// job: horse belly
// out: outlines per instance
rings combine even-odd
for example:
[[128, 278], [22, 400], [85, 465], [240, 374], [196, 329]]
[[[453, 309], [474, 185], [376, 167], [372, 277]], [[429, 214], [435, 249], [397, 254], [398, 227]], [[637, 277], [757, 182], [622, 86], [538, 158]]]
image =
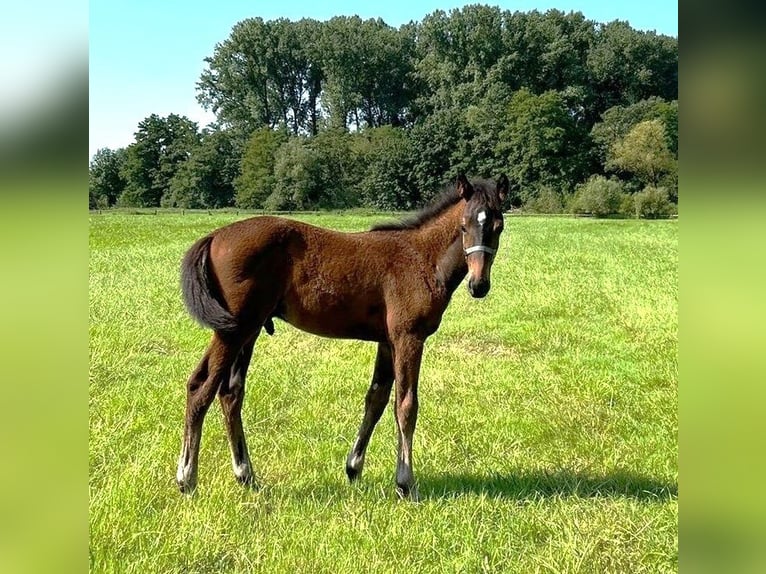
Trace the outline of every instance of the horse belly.
[[295, 327], [310, 333], [326, 337], [375, 341], [385, 340], [385, 325], [383, 305], [372, 300], [356, 297], [351, 294], [336, 294], [316, 290], [308, 296], [298, 297], [286, 297], [282, 314], [284, 319]]

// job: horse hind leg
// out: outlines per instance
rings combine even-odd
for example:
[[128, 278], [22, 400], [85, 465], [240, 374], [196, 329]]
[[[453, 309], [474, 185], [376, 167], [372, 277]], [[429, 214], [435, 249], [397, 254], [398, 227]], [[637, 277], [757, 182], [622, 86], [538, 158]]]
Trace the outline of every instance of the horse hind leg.
[[248, 485], [252, 484], [254, 479], [252, 468], [242, 424], [241, 411], [245, 393], [245, 379], [257, 336], [256, 334], [243, 346], [232, 366], [229, 378], [220, 387], [218, 392], [220, 404], [223, 412], [228, 440], [230, 446], [232, 466], [235, 477], [240, 483]]
[[215, 333], [208, 348], [199, 364], [188, 380], [184, 432], [181, 451], [177, 469], [176, 480], [181, 492], [190, 493], [195, 489], [197, 483], [198, 463], [202, 429], [206, 413], [222, 383], [229, 378], [232, 365], [241, 347], [241, 343], [223, 339], [219, 334]]
[[356, 438], [346, 460], [346, 473], [350, 481], [357, 479], [361, 474], [364, 464], [366, 450], [373, 431], [387, 405], [390, 395], [394, 378], [392, 357], [390, 347], [384, 343], [379, 343], [372, 381], [365, 398], [365, 412]]

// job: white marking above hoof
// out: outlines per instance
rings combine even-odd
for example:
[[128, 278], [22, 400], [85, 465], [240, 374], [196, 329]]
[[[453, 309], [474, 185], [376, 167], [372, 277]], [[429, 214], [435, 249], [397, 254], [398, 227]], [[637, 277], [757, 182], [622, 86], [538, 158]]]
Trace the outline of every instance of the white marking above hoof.
[[248, 484], [253, 482], [253, 474], [250, 465], [246, 464], [240, 464], [238, 465], [233, 465], [233, 470], [234, 474], [238, 481], [244, 484]]

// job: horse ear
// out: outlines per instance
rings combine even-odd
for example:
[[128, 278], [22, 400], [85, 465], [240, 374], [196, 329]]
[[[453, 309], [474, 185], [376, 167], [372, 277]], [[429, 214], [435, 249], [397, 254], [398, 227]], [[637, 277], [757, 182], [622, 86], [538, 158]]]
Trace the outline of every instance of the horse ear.
[[459, 196], [465, 200], [469, 200], [473, 193], [473, 188], [463, 173], [462, 173], [457, 176], [456, 186]]
[[510, 184], [507, 176], [505, 173], [501, 174], [496, 183], [496, 189], [500, 198], [501, 202], [505, 201], [509, 193], [510, 188]]

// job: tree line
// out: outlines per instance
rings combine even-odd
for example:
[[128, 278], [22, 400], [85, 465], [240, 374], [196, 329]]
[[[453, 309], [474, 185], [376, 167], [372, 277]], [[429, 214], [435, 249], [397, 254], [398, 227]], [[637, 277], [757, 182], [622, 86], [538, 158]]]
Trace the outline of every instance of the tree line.
[[661, 216], [673, 212], [677, 203], [678, 111], [678, 39], [633, 29], [627, 22], [596, 23], [577, 12], [513, 12], [482, 4], [444, 12], [440, 10], [395, 29], [379, 19], [339, 16], [326, 21], [251, 18], [235, 24], [228, 38], [216, 45], [196, 86], [198, 102], [216, 115], [216, 121], [203, 128], [182, 115], [150, 116], [139, 122], [133, 143], [122, 149], [101, 148], [90, 161], [90, 207], [125, 206], [203, 208], [227, 207], [278, 210], [366, 207], [381, 209], [411, 209], [421, 206], [460, 172], [487, 178], [506, 172], [519, 190], [513, 201], [530, 211]]

